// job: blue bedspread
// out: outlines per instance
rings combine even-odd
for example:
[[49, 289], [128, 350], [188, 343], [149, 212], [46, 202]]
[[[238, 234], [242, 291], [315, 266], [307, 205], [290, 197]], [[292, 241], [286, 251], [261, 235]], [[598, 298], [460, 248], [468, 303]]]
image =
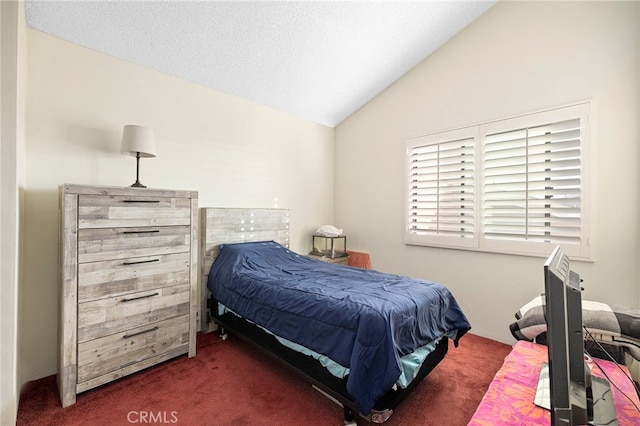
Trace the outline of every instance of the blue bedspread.
[[363, 414], [369, 413], [378, 398], [391, 389], [401, 373], [400, 357], [450, 332], [455, 332], [455, 344], [470, 329], [470, 325], [456, 301], [447, 288], [437, 283], [374, 271], [332, 264], [308, 258], [295, 253], [277, 243], [272, 241], [223, 245], [211, 269], [207, 285], [216, 299], [240, 315], [258, 324], [277, 335], [302, 345], [328, 357], [350, 369], [346, 387]]

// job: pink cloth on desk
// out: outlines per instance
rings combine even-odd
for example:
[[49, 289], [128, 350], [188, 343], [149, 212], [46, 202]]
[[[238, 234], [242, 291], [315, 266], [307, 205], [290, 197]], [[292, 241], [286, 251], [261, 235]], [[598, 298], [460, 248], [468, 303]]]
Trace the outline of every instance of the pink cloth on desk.
[[[540, 372], [542, 365], [548, 358], [546, 346], [536, 344], [526, 341], [518, 341], [498, 372], [482, 400], [469, 424], [476, 426], [519, 425], [550, 425], [550, 412], [534, 404], [534, 400]], [[633, 386], [623, 372], [612, 362], [597, 359], [597, 363], [617, 386], [636, 403], [640, 406], [640, 402]], [[619, 390], [612, 386], [612, 391], [617, 411], [619, 425], [640, 425], [640, 414], [634, 406], [621, 394]], [[591, 374], [604, 376], [598, 367], [594, 366]]]

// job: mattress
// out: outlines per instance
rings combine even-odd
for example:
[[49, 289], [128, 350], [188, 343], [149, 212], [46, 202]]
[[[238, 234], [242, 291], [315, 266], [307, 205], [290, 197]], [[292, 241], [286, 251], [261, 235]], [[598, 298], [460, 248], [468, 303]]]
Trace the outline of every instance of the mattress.
[[[405, 389], [417, 375], [425, 359], [436, 349], [437, 345], [445, 336], [443, 336], [423, 346], [419, 347], [415, 351], [400, 358], [401, 368], [401, 373], [395, 385], [399, 388]], [[315, 359], [335, 377], [342, 379], [348, 376], [350, 371], [348, 367], [341, 365], [327, 356], [314, 351], [301, 345], [276, 335], [263, 327], [259, 327], [266, 332], [272, 335], [283, 345], [297, 352]], [[218, 315], [221, 316], [229, 313], [241, 318], [239, 315], [220, 303], [218, 303]], [[446, 333], [446, 337], [454, 339], [457, 332]]]
[[438, 283], [318, 261], [297, 254], [274, 241], [223, 245], [211, 269], [207, 284], [215, 299], [240, 315], [274, 334], [327, 357], [348, 369], [347, 389], [354, 399], [360, 411], [365, 414], [371, 410], [376, 400], [393, 387], [402, 374], [401, 358], [446, 335], [452, 336], [455, 344], [471, 328], [458, 304], [447, 288]]

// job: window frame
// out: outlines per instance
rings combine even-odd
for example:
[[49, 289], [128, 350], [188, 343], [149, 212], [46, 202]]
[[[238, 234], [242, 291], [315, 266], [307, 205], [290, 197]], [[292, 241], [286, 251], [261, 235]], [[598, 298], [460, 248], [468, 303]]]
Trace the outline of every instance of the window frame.
[[[576, 260], [593, 261], [594, 256], [593, 225], [593, 179], [594, 175], [592, 150], [593, 114], [592, 101], [577, 103], [482, 123], [450, 130], [407, 138], [405, 142], [405, 209], [404, 224], [405, 244], [496, 253], [544, 257], [557, 245], [561, 245], [566, 253]], [[551, 241], [547, 242], [525, 240], [519, 241], [496, 238], [488, 238], [485, 234], [485, 157], [485, 141], [489, 133], [516, 131], [521, 128], [531, 128], [547, 124], [557, 123], [571, 119], [580, 119], [579, 150], [580, 171], [579, 180], [579, 240], [575, 243]], [[436, 235], [421, 235], [417, 233], [411, 218], [415, 198], [412, 192], [412, 153], [414, 148], [470, 136], [474, 138], [474, 208], [473, 212], [474, 228], [472, 238], [465, 238]], [[527, 182], [531, 182], [531, 173], [527, 172]], [[527, 221], [532, 219], [527, 212]]]

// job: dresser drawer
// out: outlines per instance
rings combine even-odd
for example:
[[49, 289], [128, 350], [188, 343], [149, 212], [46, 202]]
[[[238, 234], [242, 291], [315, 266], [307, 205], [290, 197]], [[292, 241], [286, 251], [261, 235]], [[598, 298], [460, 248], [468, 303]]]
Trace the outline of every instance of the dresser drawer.
[[78, 304], [78, 342], [83, 342], [115, 333], [178, 316], [189, 314], [190, 284], [184, 284], [179, 286], [162, 288], [143, 292], [130, 293], [122, 296], [96, 300]]
[[173, 351], [183, 346], [186, 354], [189, 341], [189, 325], [188, 316], [181, 316], [136, 328], [78, 344], [78, 371], [77, 382], [81, 383], [116, 370], [124, 368], [166, 352]]
[[119, 296], [131, 292], [151, 290], [164, 287], [190, 283], [190, 252], [165, 255], [147, 256], [78, 264], [78, 302], [82, 302], [101, 298]]
[[78, 195], [78, 229], [93, 228], [126, 227], [181, 225], [190, 225], [191, 217], [191, 200], [187, 198], [158, 197], [139, 195], [130, 195], [126, 196], [118, 195], [107, 196], [99, 195]]
[[190, 251], [190, 238], [191, 228], [187, 226], [166, 226], [164, 227], [135, 227], [113, 228], [83, 229], [78, 230], [78, 262], [82, 263], [99, 261], [107, 259], [118, 259], [185, 252]]

